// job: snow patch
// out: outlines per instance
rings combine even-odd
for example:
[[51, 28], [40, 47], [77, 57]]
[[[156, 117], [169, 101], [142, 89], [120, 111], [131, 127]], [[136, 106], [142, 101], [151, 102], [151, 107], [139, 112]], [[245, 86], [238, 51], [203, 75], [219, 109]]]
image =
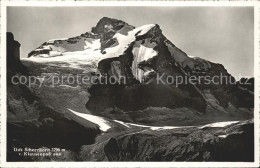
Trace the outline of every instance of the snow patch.
[[143, 79], [143, 78], [145, 71], [139, 68], [138, 69], [138, 64], [143, 61], [146, 61], [156, 56], [157, 56], [158, 53], [153, 49], [157, 44], [153, 42], [151, 44], [150, 39], [145, 39], [144, 43], [142, 45], [142, 41], [138, 41], [134, 44], [132, 52], [134, 56], [134, 59], [132, 65], [132, 72], [136, 79], [138, 79], [141, 83]]
[[145, 43], [143, 44], [141, 44], [141, 41], [137, 41], [133, 47], [133, 50], [132, 51], [135, 57], [138, 58], [135, 60], [139, 63], [143, 61], [147, 61], [148, 59], [152, 58], [157, 55], [157, 52], [153, 49], [157, 44], [153, 42], [151, 44], [149, 40], [149, 39], [145, 39]]
[[138, 124], [130, 123], [126, 123], [121, 121], [115, 120], [114, 121], [129, 128], [131, 128], [131, 126], [138, 127], [147, 128], [151, 130], [157, 131], [164, 130], [176, 129], [181, 128], [194, 128], [198, 127], [200, 129], [210, 127], [223, 127], [233, 124], [240, 122], [238, 121], [234, 121], [222, 122], [218, 122], [214, 123], [201, 126], [200, 127], [196, 126], [151, 126]]
[[141, 36], [145, 34], [152, 28], [156, 25], [154, 24], [147, 24], [149, 25], [145, 25], [135, 29], [135, 32], [139, 32], [138, 35], [139, 36]]
[[220, 135], [217, 137], [222, 138], [226, 138], [228, 136], [226, 135]]
[[138, 124], [130, 123], [125, 123], [125, 124], [139, 127], [150, 128], [151, 126], [142, 125]]
[[96, 50], [100, 49], [101, 46], [100, 39], [86, 38], [85, 40], [85, 44], [84, 49], [86, 50], [91, 49], [92, 50]]
[[60, 56], [62, 55], [62, 52], [56, 51], [49, 51], [49, 57]]
[[151, 126], [138, 124], [130, 123], [126, 123], [121, 121], [115, 120], [114, 121], [119, 123], [129, 128], [131, 127], [129, 126], [140, 127], [147, 128], [151, 130], [157, 131], [162, 130], [175, 129], [180, 128], [184, 128], [195, 127], [193, 126], [184, 126], [178, 127], [180, 126], [176, 127], [178, 126]]
[[238, 123], [240, 121], [229, 121], [225, 122], [218, 122], [209, 124], [199, 127], [200, 129], [210, 127], [225, 127], [232, 124]]
[[127, 27], [127, 25], [120, 29], [113, 37], [113, 38], [117, 40], [118, 43], [119, 44], [112, 47], [108, 48], [105, 49], [106, 52], [105, 57], [107, 58], [118, 57], [118, 56], [123, 54], [123, 53], [130, 43], [132, 43], [136, 38], [135, 34], [139, 32], [138, 36], [147, 33], [151, 28], [155, 26], [154, 24], [149, 24], [151, 25], [145, 25], [137, 28], [130, 31], [127, 31], [133, 28], [131, 27]]
[[68, 85], [60, 85], [58, 86], [66, 89], [68, 88], [71, 89], [76, 89], [77, 90], [81, 88], [79, 85], [75, 86], [75, 87]]
[[99, 126], [100, 130], [106, 132], [107, 130], [111, 128], [107, 123], [109, 122], [105, 120], [101, 117], [96, 116], [89, 114], [82, 113], [74, 111], [75, 110], [67, 109], [70, 111], [74, 114], [93, 123], [97, 124]]
[[152, 69], [144, 68], [144, 72], [143, 75], [145, 78], [151, 73], [156, 72]]
[[57, 39], [52, 39], [47, 42], [49, 43], [53, 43], [54, 41], [61, 40], [67, 40], [69, 38], [59, 38]]
[[116, 122], [120, 124], [125, 126], [126, 127], [130, 128], [130, 126], [129, 126], [123, 122], [122, 121], [114, 120]]
[[196, 56], [188, 55], [188, 57], [193, 58], [198, 58]]
[[[58, 56], [58, 55], [51, 57], [47, 54], [42, 54], [37, 56], [37, 57], [24, 58], [23, 59], [23, 60], [40, 63], [57, 63], [57, 66], [62, 67], [66, 67], [78, 69], [85, 69], [84, 65], [85, 66], [90, 66], [88, 67], [97, 66], [98, 62], [103, 59], [103, 57], [99, 50], [94, 51], [90, 51], [84, 50], [86, 51], [79, 51], [69, 52], [65, 52]], [[42, 57], [38, 57], [39, 56], [41, 56]]]
[[180, 127], [168, 126], [165, 126], [161, 127], [152, 127], [149, 129], [158, 131], [161, 130], [166, 130], [171, 129], [184, 128], [188, 128], [186, 127]]

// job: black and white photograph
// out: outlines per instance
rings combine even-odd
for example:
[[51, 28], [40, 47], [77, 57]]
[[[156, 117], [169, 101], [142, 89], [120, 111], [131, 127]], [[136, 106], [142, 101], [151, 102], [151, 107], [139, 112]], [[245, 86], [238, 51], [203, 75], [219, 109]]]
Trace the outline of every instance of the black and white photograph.
[[86, 166], [90, 163], [109, 163], [125, 162], [124, 166], [134, 162], [138, 165], [145, 163], [166, 163], [170, 164], [196, 162], [202, 165], [208, 162], [216, 163], [223, 166], [239, 166], [235, 163], [258, 165], [258, 138], [259, 88], [259, 51], [259, 34], [256, 34], [259, 23], [259, 8], [253, 3], [245, 3], [245, 5], [188, 5], [179, 5], [159, 3], [138, 3], [134, 6], [127, 3], [104, 5], [99, 1], [97, 5], [62, 5], [62, 3], [46, 5], [11, 5], [5, 4], [1, 12], [5, 14], [5, 28], [1, 35], [2, 42], [1, 47], [1, 92], [1, 153], [5, 163], [30, 163], [39, 164], [48, 162], [57, 163], [80, 163]]

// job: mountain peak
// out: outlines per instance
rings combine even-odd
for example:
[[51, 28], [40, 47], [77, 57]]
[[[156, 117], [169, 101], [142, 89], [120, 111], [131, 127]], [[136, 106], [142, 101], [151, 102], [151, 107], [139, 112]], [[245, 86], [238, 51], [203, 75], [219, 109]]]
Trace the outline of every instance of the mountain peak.
[[[100, 19], [96, 26], [92, 28], [91, 32], [96, 33], [94, 34], [99, 34], [112, 31], [114, 32], [119, 30], [126, 25], [130, 26], [130, 25], [125, 22], [120, 20], [107, 17], [104, 17]], [[134, 26], [131, 26], [133, 28], [134, 30]]]

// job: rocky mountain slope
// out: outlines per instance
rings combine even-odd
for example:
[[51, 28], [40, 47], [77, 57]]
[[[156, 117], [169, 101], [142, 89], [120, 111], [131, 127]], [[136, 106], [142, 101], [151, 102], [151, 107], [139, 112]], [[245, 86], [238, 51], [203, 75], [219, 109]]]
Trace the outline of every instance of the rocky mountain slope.
[[[178, 128], [171, 130], [152, 131], [147, 129], [137, 132], [123, 134], [93, 145], [86, 145], [82, 147], [80, 158], [85, 161], [104, 161], [102, 160], [109, 161], [238, 161], [253, 161], [254, 144], [252, 143], [254, 138], [253, 133], [253, 121], [246, 121], [240, 123], [232, 124], [224, 127], [220, 127], [205, 126], [197, 128], [190, 128], [188, 129]], [[229, 143], [234, 142], [236, 143]]]
[[[99, 75], [114, 78], [118, 84], [118, 86], [107, 84], [108, 85], [97, 84], [92, 86], [89, 90], [91, 96], [86, 106], [88, 110], [97, 113], [111, 107], [116, 107], [125, 111], [129, 111], [142, 110], [150, 106], [171, 108], [186, 107], [194, 109], [201, 113], [205, 113], [208, 106], [219, 109], [228, 108], [230, 104], [239, 107], [253, 108], [253, 104], [249, 103], [253, 96], [249, 93], [245, 93], [250, 99], [244, 104], [251, 104], [248, 106], [243, 104], [241, 100], [234, 100], [233, 94], [234, 90], [230, 83], [236, 81], [227, 71], [223, 65], [210, 62], [197, 57], [190, 57], [174, 45], [163, 35], [159, 25], [153, 24], [135, 28], [124, 22], [119, 20], [103, 17], [91, 31], [76, 37], [64, 39], [51, 40], [42, 44], [39, 48], [29, 53], [29, 57], [61, 57], [76, 52], [75, 54], [81, 53], [80, 57], [87, 57], [92, 60], [92, 63], [96, 65]], [[174, 81], [175, 77], [188, 78], [192, 76], [203, 78], [198, 85], [190, 82], [179, 84]], [[203, 77], [212, 77], [221, 75], [230, 78], [230, 82], [226, 79], [220, 84], [215, 84], [212, 82], [208, 85]], [[215, 100], [216, 101], [210, 101], [205, 92]], [[214, 82], [220, 82], [220, 78], [214, 78]], [[99, 92], [107, 92], [105, 95]]]
[[[37, 77], [37, 81], [28, 87], [28, 83], [20, 86], [8, 84], [8, 123], [10, 160], [28, 159], [33, 160], [73, 160], [146, 161], [179, 161], [183, 160], [192, 161], [253, 161], [253, 122], [254, 92], [254, 82], [253, 78], [249, 80], [249, 84], [237, 81], [227, 71], [223, 65], [211, 62], [198, 57], [191, 57], [177, 47], [164, 36], [158, 24], [145, 25], [137, 28], [119, 20], [103, 17], [92, 30], [76, 37], [50, 40], [28, 54], [28, 58], [22, 60], [21, 66], [26, 69], [26, 74], [20, 69], [13, 70], [11, 77], [15, 74]], [[49, 148], [56, 146], [66, 148], [67, 152], [63, 158], [35, 158], [14, 156], [11, 150], [13, 146], [32, 146]], [[55, 83], [56, 79], [65, 76], [74, 78], [78, 75], [96, 79], [88, 84], [76, 82], [65, 81]], [[222, 84], [207, 83], [206, 77], [222, 76], [228, 76], [230, 81], [222, 81]], [[195, 84], [189, 81], [183, 83], [171, 80], [180, 77], [188, 79], [192, 77], [201, 78], [200, 83]], [[229, 123], [224, 126], [207, 126], [207, 124], [225, 122]], [[22, 94], [18, 97], [13, 96], [20, 92], [25, 92], [31, 100], [26, 100], [26, 95]], [[241, 153], [248, 153], [247, 158], [237, 153]], [[245, 137], [250, 138], [249, 143], [245, 143]], [[232, 146], [231, 141], [239, 142]], [[215, 82], [221, 82], [218, 77]], [[106, 82], [107, 77], [112, 80]], [[221, 152], [228, 155], [220, 155]], [[20, 104], [18, 109], [16, 104]], [[28, 114], [28, 109], [32, 109]], [[230, 149], [225, 148], [230, 145]], [[248, 79], [240, 79], [244, 81]]]
[[20, 62], [19, 48], [20, 46], [19, 42], [15, 41], [12, 33], [7, 33], [7, 139], [8, 137], [7, 146], [7, 160], [12, 161], [32, 160], [33, 159], [20, 157], [18, 153], [14, 152], [14, 148], [39, 147], [45, 146], [50, 148], [54, 146], [59, 147], [64, 147], [67, 149], [78, 149], [83, 144], [91, 144], [95, 142], [95, 138], [100, 132], [99, 128], [94, 124], [88, 121], [82, 121], [82, 119], [72, 114], [67, 116], [54, 110], [52, 107], [44, 103], [35, 91], [26, 84], [20, 84], [18, 80], [20, 76], [29, 77], [30, 73], [28, 69]]

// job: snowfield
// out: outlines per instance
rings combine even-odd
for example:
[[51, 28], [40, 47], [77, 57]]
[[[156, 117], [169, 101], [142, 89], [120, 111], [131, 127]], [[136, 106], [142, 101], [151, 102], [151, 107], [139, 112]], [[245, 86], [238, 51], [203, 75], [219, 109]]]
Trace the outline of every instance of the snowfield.
[[225, 122], [218, 122], [209, 124], [199, 127], [200, 129], [210, 127], [225, 127], [232, 124], [238, 123], [240, 121], [229, 121]]
[[[145, 25], [135, 29], [128, 25], [126, 25], [122, 28], [113, 36], [117, 41], [117, 43], [108, 48], [105, 49], [103, 55], [101, 52], [101, 46], [100, 39], [86, 38], [80, 40], [79, 44], [65, 45], [58, 44], [57, 46], [55, 45], [49, 44], [42, 46], [42, 49], [35, 49], [35, 51], [45, 50], [43, 49], [52, 50], [47, 54], [41, 54], [28, 58], [22, 58], [27, 61], [31, 61], [40, 63], [55, 62], [60, 62], [58, 63], [64, 62], [64, 66], [62, 63], [60, 66], [80, 69], [82, 67], [79, 65], [97, 65], [99, 61], [106, 58], [110, 58], [117, 57], [120, 55], [122, 55], [129, 45], [131, 43], [136, 40], [136, 34], [142, 35], [148, 32], [151, 28], [155, 26], [153, 23], [149, 25]], [[149, 59], [157, 54], [152, 48], [156, 45], [153, 44], [147, 44], [137, 46], [133, 49], [133, 53], [136, 53], [138, 58], [138, 62]], [[82, 44], [82, 41], [84, 41], [84, 50], [80, 51], [70, 51], [70, 49], [76, 48], [80, 48]], [[52, 43], [56, 40], [67, 40], [67, 38], [63, 38], [59, 39], [53, 39], [48, 41], [48, 43]], [[68, 49], [64, 48], [65, 46], [69, 48]]]
[[109, 128], [110, 130], [111, 126], [107, 124], [109, 123], [109, 122], [105, 120], [101, 117], [96, 116], [89, 114], [82, 113], [74, 111], [70, 109], [67, 109], [70, 111], [74, 114], [82, 118], [98, 125], [100, 129], [100, 130], [106, 132]]
[[130, 128], [130, 126], [121, 121], [115, 120], [114, 121], [120, 124], [125, 126], [126, 127]]
[[192, 128], [198, 127], [200, 129], [210, 127], [214, 128], [215, 127], [223, 127], [233, 124], [240, 122], [238, 121], [232, 121], [222, 122], [218, 122], [210, 124], [205, 125], [200, 127], [196, 126], [150, 126], [137, 124], [131, 123], [126, 123], [121, 121], [115, 120], [114, 121], [123, 125], [129, 128], [129, 127], [133, 126], [136, 127], [140, 127], [147, 128], [151, 130], [157, 131], [164, 130], [172, 129], [183, 128], [190, 128], [194, 127]]
[[35, 62], [38, 63], [53, 63], [55, 66], [54, 62], [58, 62], [60, 67], [65, 67], [79, 69], [86, 69], [81, 67], [85, 66], [83, 65], [92, 66], [97, 66], [98, 62], [103, 58], [102, 54], [97, 50], [96, 51], [92, 51], [84, 50], [86, 51], [67, 52], [62, 53], [61, 55], [57, 55], [52, 57], [50, 57], [50, 55], [45, 54], [47, 56], [43, 57], [44, 54], [42, 54], [41, 57], [34, 57], [26, 58], [22, 58], [22, 60]]
[[[122, 122], [124, 121], [113, 120], [113, 121], [122, 125], [128, 128], [135, 127], [140, 127], [149, 129], [155, 131], [165, 130], [183, 128], [197, 128], [201, 129], [209, 127], [215, 128], [216, 127], [225, 127], [232, 124], [238, 123], [240, 121], [236, 121], [218, 122], [209, 124], [198, 127], [199, 126], [151, 126], [138, 124], [130, 123]], [[67, 109], [70, 111], [74, 114], [82, 118], [98, 125], [101, 131], [105, 132], [111, 128], [112, 126], [111, 122], [110, 122], [106, 120], [102, 117], [96, 116], [91, 114], [87, 114], [74, 111], [75, 110]]]
[[96, 50], [100, 49], [101, 46], [100, 39], [98, 39], [86, 38], [85, 40], [85, 44], [84, 48], [85, 50], [89, 49], [92, 50]]

